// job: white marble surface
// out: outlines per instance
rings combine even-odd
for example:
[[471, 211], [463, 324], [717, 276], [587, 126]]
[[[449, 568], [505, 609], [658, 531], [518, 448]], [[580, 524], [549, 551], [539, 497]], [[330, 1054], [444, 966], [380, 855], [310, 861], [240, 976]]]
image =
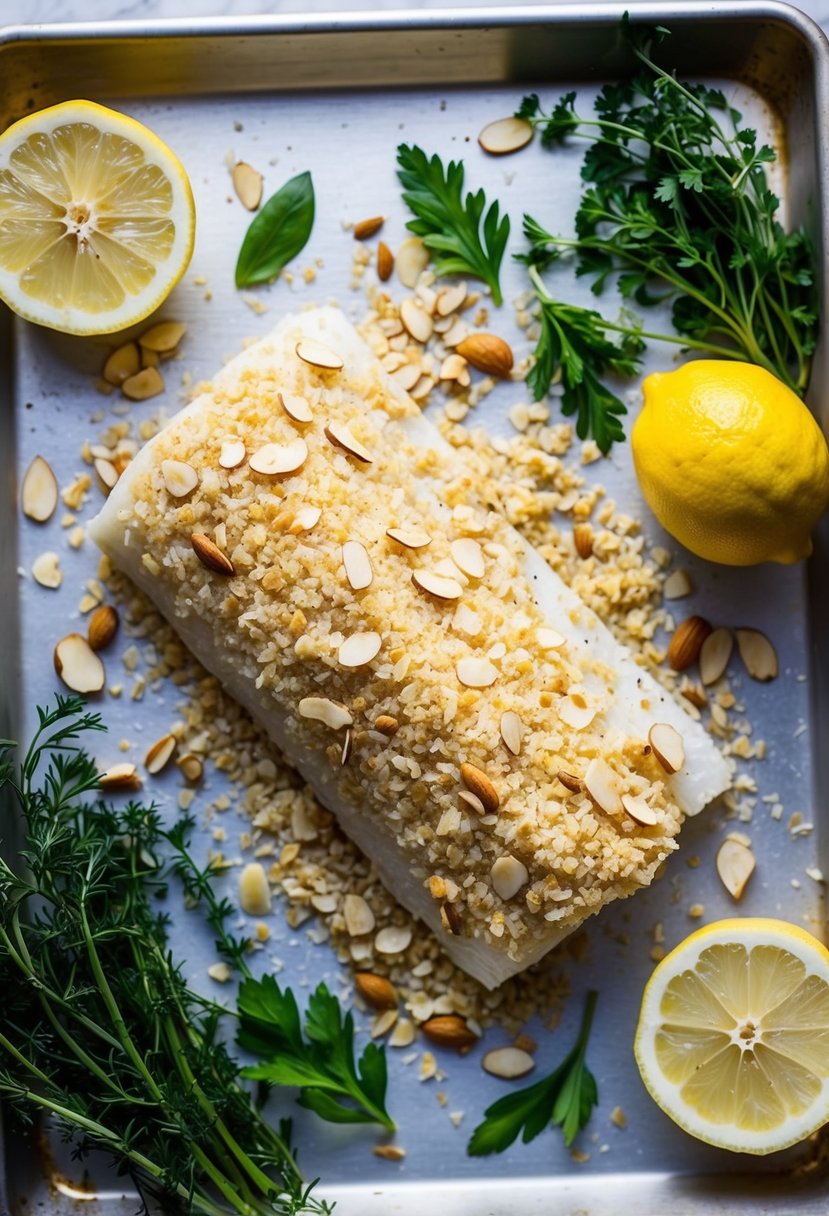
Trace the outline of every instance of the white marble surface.
[[[357, 9], [388, 10], [403, 8], [429, 8], [510, 7], [509, 0], [390, 0], [255, 0], [0, 0], [0, 26], [9, 24], [111, 19], [154, 20], [161, 18], [261, 14], [292, 12], [312, 13], [343, 12]], [[829, 33], [829, 0], [801, 0], [796, 6], [811, 16]], [[525, 4], [543, 4], [551, 0], [521, 0]]]

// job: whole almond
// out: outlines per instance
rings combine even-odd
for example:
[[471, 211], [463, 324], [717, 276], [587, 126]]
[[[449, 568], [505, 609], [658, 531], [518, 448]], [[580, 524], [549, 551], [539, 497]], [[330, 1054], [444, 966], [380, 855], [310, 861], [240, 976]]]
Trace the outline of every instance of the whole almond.
[[387, 978], [368, 972], [357, 972], [355, 976], [355, 987], [365, 1001], [375, 1009], [389, 1009], [396, 1008], [398, 1003], [398, 996], [395, 988]]
[[575, 548], [578, 555], [581, 559], [587, 559], [593, 554], [593, 531], [590, 523], [576, 523], [573, 528], [573, 536]]
[[385, 735], [390, 736], [394, 735], [399, 727], [399, 723], [397, 719], [391, 715], [381, 714], [373, 722], [374, 729]]
[[194, 533], [191, 537], [191, 545], [199, 560], [207, 569], [224, 576], [232, 576], [235, 572], [234, 566], [230, 560], [209, 537], [200, 533]]
[[365, 240], [376, 234], [383, 225], [385, 216], [374, 216], [355, 223], [353, 230], [353, 235], [356, 240]]
[[478, 798], [484, 807], [486, 813], [491, 814], [498, 810], [500, 800], [497, 790], [487, 775], [475, 766], [465, 761], [460, 767], [461, 778], [466, 788]]
[[481, 332], [477, 332], [470, 335], [457, 344], [455, 350], [469, 362], [476, 369], [499, 378], [507, 378], [514, 364], [513, 353], [509, 345], [501, 338], [493, 334]]
[[456, 1014], [435, 1015], [423, 1023], [421, 1028], [423, 1032], [430, 1041], [439, 1046], [461, 1050], [467, 1049], [478, 1043], [478, 1037], [468, 1026], [464, 1019]]
[[377, 248], [377, 274], [380, 281], [386, 282], [390, 278], [394, 268], [394, 257], [386, 242], [380, 241]]
[[119, 614], [113, 605], [105, 604], [97, 608], [92, 614], [89, 620], [87, 637], [90, 647], [96, 651], [103, 649], [111, 643], [115, 636], [119, 625]]
[[668, 663], [674, 671], [682, 671], [694, 664], [698, 659], [703, 642], [712, 631], [712, 626], [704, 617], [693, 615], [680, 622], [672, 635], [667, 654]]

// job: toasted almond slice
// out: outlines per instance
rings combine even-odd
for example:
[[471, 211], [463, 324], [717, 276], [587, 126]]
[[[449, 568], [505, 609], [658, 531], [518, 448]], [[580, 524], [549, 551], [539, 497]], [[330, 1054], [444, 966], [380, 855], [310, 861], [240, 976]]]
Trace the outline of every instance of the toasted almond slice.
[[307, 505], [298, 509], [295, 515], [292, 523], [289, 529], [290, 533], [296, 535], [302, 532], [311, 530], [319, 521], [323, 512], [319, 506]]
[[467, 687], [474, 688], [483, 688], [491, 686], [498, 678], [500, 672], [488, 659], [469, 656], [459, 659], [456, 663], [456, 673], [460, 683]]
[[285, 411], [293, 420], [303, 424], [307, 424], [313, 422], [313, 415], [307, 399], [299, 395], [282, 392], [278, 394], [280, 403]]
[[124, 380], [121, 386], [123, 394], [130, 399], [136, 401], [146, 400], [161, 394], [165, 389], [165, 381], [156, 367], [145, 367], [144, 369]]
[[737, 628], [735, 632], [739, 654], [750, 677], [756, 681], [767, 682], [777, 677], [779, 668], [776, 650], [765, 634], [753, 628]]
[[406, 329], [412, 338], [424, 345], [432, 335], [433, 323], [432, 318], [419, 299], [410, 297], [404, 300], [400, 307], [400, 317]]
[[298, 710], [300, 716], [313, 720], [320, 721], [331, 728], [336, 730], [353, 725], [353, 718], [346, 706], [324, 697], [306, 697], [299, 701]]
[[517, 858], [510, 854], [505, 854], [497, 859], [493, 865], [490, 872], [493, 888], [502, 900], [508, 900], [513, 898], [529, 879], [529, 873], [525, 865]]
[[577, 689], [573, 689], [560, 699], [557, 709], [560, 719], [574, 730], [584, 730], [592, 722], [597, 712], [597, 707], [589, 703], [584, 694]]
[[468, 762], [463, 762], [460, 767], [460, 776], [466, 788], [480, 800], [484, 807], [487, 814], [493, 814], [497, 811], [500, 804], [500, 798], [495, 786], [486, 774], [476, 766]]
[[83, 694], [97, 693], [103, 689], [105, 681], [105, 670], [102, 661], [90, 646], [86, 638], [77, 633], [71, 633], [58, 642], [54, 650], [54, 664], [56, 672], [65, 685], [75, 692]]
[[192, 784], [197, 784], [202, 780], [203, 774], [203, 763], [200, 757], [192, 753], [188, 753], [178, 758], [176, 762], [177, 766], [186, 780]]
[[354, 224], [353, 235], [356, 240], [365, 240], [376, 234], [384, 224], [385, 217], [378, 215], [359, 221]]
[[63, 575], [59, 565], [60, 559], [58, 553], [51, 551], [47, 551], [37, 556], [32, 565], [32, 576], [39, 585], [48, 589], [58, 589], [63, 581]]
[[343, 368], [344, 362], [341, 356], [325, 344], [314, 339], [305, 338], [296, 343], [295, 352], [302, 361], [321, 370], [339, 371]]
[[[512, 369], [514, 362], [513, 353], [509, 345], [501, 338], [494, 334], [482, 332], [474, 332], [457, 343], [456, 350], [475, 368], [487, 374], [500, 378], [507, 378]], [[444, 342], [449, 346], [448, 335], [444, 335]]]
[[733, 651], [734, 639], [733, 635], [729, 629], [721, 627], [706, 635], [699, 650], [699, 669], [701, 682], [706, 687], [715, 684], [725, 673]]
[[459, 599], [463, 593], [463, 588], [455, 579], [441, 575], [429, 570], [414, 570], [412, 574], [412, 580], [418, 588], [437, 598], [445, 600], [452, 600]]
[[716, 858], [717, 872], [726, 889], [735, 901], [741, 900], [748, 882], [756, 866], [756, 860], [751, 849], [737, 839], [730, 837], [723, 841], [719, 848]]
[[419, 278], [428, 265], [430, 256], [428, 251], [419, 237], [410, 237], [403, 241], [398, 250], [395, 260], [395, 265], [398, 277], [403, 286], [412, 289], [416, 286]]
[[41, 523], [47, 522], [55, 511], [58, 501], [58, 484], [52, 468], [44, 458], [38, 455], [30, 463], [23, 478], [21, 499], [23, 513], [31, 520]]
[[308, 457], [308, 447], [304, 439], [298, 437], [287, 444], [270, 443], [265, 445], [250, 457], [249, 466], [256, 473], [271, 476], [279, 476], [293, 473], [302, 467]]
[[581, 793], [583, 789], [583, 783], [577, 776], [564, 770], [557, 771], [557, 778], [571, 793]]
[[163, 354], [171, 353], [176, 349], [187, 331], [187, 326], [182, 323], [171, 321], [162, 321], [140, 335], [139, 340], [141, 347]]
[[444, 288], [438, 293], [435, 308], [436, 313], [441, 317], [446, 317], [455, 312], [462, 306], [466, 299], [468, 291], [467, 284], [462, 281]]
[[251, 862], [246, 865], [241, 872], [239, 880], [239, 901], [242, 911], [249, 915], [256, 916], [263, 916], [269, 914], [271, 910], [271, 891], [264, 868], [260, 862]]
[[233, 186], [239, 200], [246, 209], [252, 212], [257, 210], [261, 202], [263, 190], [263, 176], [248, 163], [241, 161], [235, 164], [232, 171]]
[[342, 547], [342, 560], [348, 582], [353, 590], [362, 590], [371, 585], [373, 578], [372, 568], [368, 552], [363, 544], [358, 541], [345, 541]]
[[[350, 893], [345, 895], [343, 902], [343, 914], [347, 931], [350, 936], [359, 936], [372, 932], [375, 927], [375, 916], [365, 899], [358, 894]], [[359, 981], [359, 972], [355, 977], [355, 982]]]
[[350, 454], [363, 463], [368, 464], [373, 463], [373, 458], [368, 450], [353, 435], [348, 425], [344, 423], [333, 422], [325, 426], [324, 433], [329, 442]]
[[116, 484], [119, 478], [119, 473], [115, 466], [109, 459], [97, 458], [93, 462], [93, 467], [101, 487], [106, 494], [109, 494]]
[[590, 762], [585, 773], [584, 785], [588, 793], [601, 809], [607, 813], [615, 815], [621, 813], [623, 808], [620, 795], [619, 784], [619, 777], [609, 765], [601, 758], [594, 758]]
[[141, 354], [138, 344], [134, 342], [127, 342], [112, 351], [105, 361], [102, 371], [103, 379], [117, 388], [126, 380], [141, 371]]
[[504, 744], [511, 753], [516, 756], [520, 754], [523, 732], [523, 722], [517, 713], [513, 711], [506, 711], [500, 717], [500, 734]]
[[389, 528], [386, 532], [387, 536], [397, 543], [409, 549], [416, 550], [428, 546], [431, 542], [431, 536], [425, 531], [415, 528], [406, 529], [396, 528]]
[[556, 650], [562, 647], [566, 641], [565, 637], [555, 630], [551, 628], [542, 626], [536, 632], [536, 640], [540, 648], [545, 651], [550, 650]]
[[666, 578], [663, 588], [663, 595], [666, 600], [676, 600], [684, 598], [693, 593], [694, 588], [687, 570], [679, 567]]
[[135, 764], [128, 762], [121, 762], [109, 768], [99, 778], [99, 784], [104, 791], [133, 790], [140, 788], [141, 780]]
[[353, 634], [342, 642], [338, 651], [338, 660], [341, 666], [352, 668], [362, 667], [373, 660], [380, 651], [382, 640], [378, 633], [371, 631], [366, 631]]
[[623, 794], [621, 799], [623, 807], [630, 817], [643, 826], [655, 826], [660, 820], [660, 816], [650, 806], [643, 797], [630, 794]]
[[239, 439], [234, 438], [223, 441], [219, 457], [219, 465], [226, 470], [231, 470], [237, 468], [244, 462], [246, 455], [246, 450], [244, 442]]
[[530, 1073], [535, 1067], [535, 1061], [529, 1053], [512, 1045], [489, 1050], [483, 1057], [481, 1063], [485, 1071], [492, 1075], [508, 1080], [517, 1079]]
[[681, 735], [672, 725], [665, 723], [656, 723], [649, 730], [648, 739], [657, 760], [661, 766], [667, 773], [672, 774], [680, 771], [685, 763], [685, 757], [683, 741]]
[[385, 283], [390, 278], [394, 268], [395, 258], [386, 242], [380, 241], [377, 248], [377, 274], [380, 281]]
[[482, 578], [485, 572], [485, 564], [483, 552], [480, 543], [472, 538], [464, 537], [452, 541], [450, 545], [450, 551], [452, 559], [460, 570], [471, 578], [478, 579]]
[[172, 759], [177, 747], [176, 737], [169, 732], [156, 741], [148, 750], [144, 759], [144, 764], [148, 772], [152, 775], [160, 774]]
[[164, 460], [161, 464], [162, 477], [166, 488], [170, 494], [177, 498], [184, 498], [195, 489], [199, 481], [197, 472], [190, 464], [176, 460]]
[[87, 638], [90, 646], [95, 652], [105, 648], [113, 641], [118, 629], [119, 621], [118, 613], [115, 607], [109, 604], [101, 604], [90, 616], [87, 628]]
[[486, 807], [480, 798], [470, 790], [459, 790], [458, 797], [465, 805], [472, 809], [475, 813], [481, 817], [485, 816], [487, 813]]
[[490, 122], [483, 128], [478, 137], [479, 144], [483, 150], [491, 155], [501, 156], [516, 152], [526, 146], [533, 139], [534, 129], [531, 123], [525, 119], [514, 116], [510, 116]]
[[215, 573], [230, 577], [236, 572], [231, 561], [208, 536], [200, 533], [193, 533], [191, 537], [191, 546], [202, 565]]

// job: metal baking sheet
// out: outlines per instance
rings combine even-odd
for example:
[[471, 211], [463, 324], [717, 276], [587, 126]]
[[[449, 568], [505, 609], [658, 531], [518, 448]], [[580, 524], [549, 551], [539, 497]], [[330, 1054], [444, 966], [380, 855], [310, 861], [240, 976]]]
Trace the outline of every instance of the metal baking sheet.
[[[467, 163], [468, 182], [501, 199], [513, 221], [512, 249], [517, 251], [523, 210], [563, 227], [576, 208], [580, 151], [551, 156], [535, 146], [510, 161], [486, 159], [474, 141], [484, 122], [509, 112], [531, 88], [549, 99], [578, 86], [585, 108], [597, 85], [630, 70], [618, 32], [622, 4], [523, 9], [68, 26], [0, 31], [0, 124], [62, 99], [83, 95], [123, 109], [147, 123], [181, 154], [195, 188], [199, 229], [192, 266], [163, 312], [190, 324], [180, 367], [196, 382], [289, 309], [335, 299], [356, 319], [366, 307], [362, 294], [350, 292], [351, 244], [341, 221], [379, 213], [388, 215], [384, 236], [394, 248], [406, 233], [394, 170], [394, 148], [403, 138]], [[591, 1157], [577, 1164], [554, 1134], [490, 1159], [469, 1159], [464, 1146], [484, 1107], [507, 1089], [480, 1069], [480, 1049], [463, 1060], [441, 1054], [447, 1106], [390, 1050], [390, 1101], [408, 1157], [398, 1166], [371, 1156], [372, 1135], [329, 1127], [295, 1110], [302, 1161], [346, 1216], [414, 1216], [430, 1209], [447, 1216], [609, 1215], [624, 1209], [641, 1214], [826, 1213], [829, 1196], [821, 1143], [762, 1160], [729, 1156], [685, 1137], [648, 1099], [638, 1077], [630, 1049], [656, 921], [663, 922], [667, 948], [689, 933], [688, 904], [704, 901], [706, 922], [735, 911], [712, 871], [724, 816], [715, 810], [685, 825], [681, 849], [661, 883], [590, 922], [586, 955], [569, 969], [572, 988], [559, 1031], [539, 1031], [538, 1076], [555, 1064], [576, 1031], [584, 991], [596, 985], [601, 995], [590, 1053], [602, 1100], [579, 1144]], [[102, 428], [91, 417], [114, 406], [90, 387], [111, 341], [67, 339], [25, 324], [0, 312], [0, 456], [3, 474], [0, 508], [0, 624], [5, 643], [0, 684], [0, 735], [27, 734], [35, 705], [54, 693], [51, 646], [78, 621], [77, 602], [98, 561], [91, 545], [69, 549], [59, 516], [41, 529], [19, 518], [17, 474], [38, 451], [50, 460], [64, 486], [82, 469], [79, 448]], [[739, 912], [783, 916], [823, 932], [822, 888], [803, 873], [815, 864], [828, 873], [822, 812], [829, 792], [829, 748], [819, 746], [829, 692], [829, 648], [820, 646], [829, 589], [829, 537], [825, 524], [808, 567], [713, 568], [682, 554], [698, 592], [681, 606], [725, 623], [755, 625], [770, 635], [781, 653], [781, 678], [766, 687], [733, 680], [769, 750], [765, 762], [749, 768], [761, 795], [779, 791], [787, 811], [783, 823], [771, 821], [761, 801], [749, 831], [759, 867]], [[670, 64], [688, 78], [718, 78], [739, 107], [782, 138], [784, 172], [780, 182], [791, 222], [808, 224], [826, 261], [827, 142], [819, 121], [829, 110], [827, 43], [815, 24], [783, 4], [637, 4], [634, 17], [671, 27]], [[269, 313], [257, 317], [233, 290], [233, 265], [248, 216], [233, 199], [225, 159], [229, 151], [265, 171], [268, 192], [302, 169], [313, 171], [318, 221], [301, 265], [321, 259], [315, 283], [281, 283], [261, 294]], [[111, 741], [101, 760], [119, 759], [118, 740], [128, 739], [136, 761], [176, 712], [177, 690], [165, 685], [140, 702], [104, 700]], [[324, 977], [339, 991], [348, 981], [327, 947], [312, 945], [276, 913], [269, 957], [285, 962], [284, 978], [298, 988]], [[31, 1144], [6, 1158], [10, 1207], [74, 1206], [71, 1182], [52, 1187]], [[643, 515], [626, 445], [587, 473], [627, 510]], [[172, 939], [196, 985], [213, 957], [209, 935], [182, 912]], [[498, 435], [511, 433], [505, 411], [523, 393], [516, 386], [500, 388], [473, 419]], [[48, 547], [59, 551], [66, 579], [57, 594], [35, 586], [28, 572], [35, 556]], [[826, 346], [822, 343], [814, 370], [810, 398], [829, 422]], [[134, 1212], [135, 1201], [95, 1170], [100, 1202], [110, 1211]], [[152, 787], [170, 816], [175, 814], [177, 778], [170, 774]], [[524, 354], [527, 346], [506, 308], [496, 327]], [[815, 831], [792, 840], [785, 821], [797, 810]], [[526, 287], [520, 268], [506, 266], [506, 300]], [[167, 410], [181, 404], [175, 376], [168, 375]], [[630, 1118], [624, 1132], [608, 1121], [617, 1103]], [[677, 545], [652, 528], [648, 539], [678, 553]], [[668, 367], [672, 356], [655, 351], [648, 367]], [[487, 1046], [509, 1041], [508, 1033], [491, 1029]], [[446, 1112], [461, 1109], [466, 1118], [455, 1130]], [[571, 290], [578, 303], [590, 299], [584, 284]], [[155, 402], [133, 409], [136, 420], [155, 409]], [[683, 863], [693, 853], [703, 860], [694, 872]], [[3, 823], [4, 841], [14, 841], [14, 823]], [[221, 790], [214, 775], [206, 798]]]

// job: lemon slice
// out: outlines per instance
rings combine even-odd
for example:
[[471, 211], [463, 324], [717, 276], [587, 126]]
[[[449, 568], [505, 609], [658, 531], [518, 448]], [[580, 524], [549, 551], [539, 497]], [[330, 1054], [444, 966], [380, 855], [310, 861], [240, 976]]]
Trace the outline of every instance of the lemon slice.
[[644, 991], [634, 1051], [643, 1081], [658, 1105], [680, 1126], [702, 1141], [735, 1151], [764, 1154], [796, 1144], [829, 1120], [829, 951], [811, 935], [791, 923], [761, 917], [718, 921], [689, 936], [658, 965]]
[[0, 296], [20, 315], [39, 324], [73, 334], [100, 334], [119, 330], [146, 317], [164, 300], [185, 271], [192, 253], [195, 227], [194, 201], [186, 172], [173, 152], [147, 128], [131, 118], [89, 101], [69, 101], [23, 118], [0, 135]]

